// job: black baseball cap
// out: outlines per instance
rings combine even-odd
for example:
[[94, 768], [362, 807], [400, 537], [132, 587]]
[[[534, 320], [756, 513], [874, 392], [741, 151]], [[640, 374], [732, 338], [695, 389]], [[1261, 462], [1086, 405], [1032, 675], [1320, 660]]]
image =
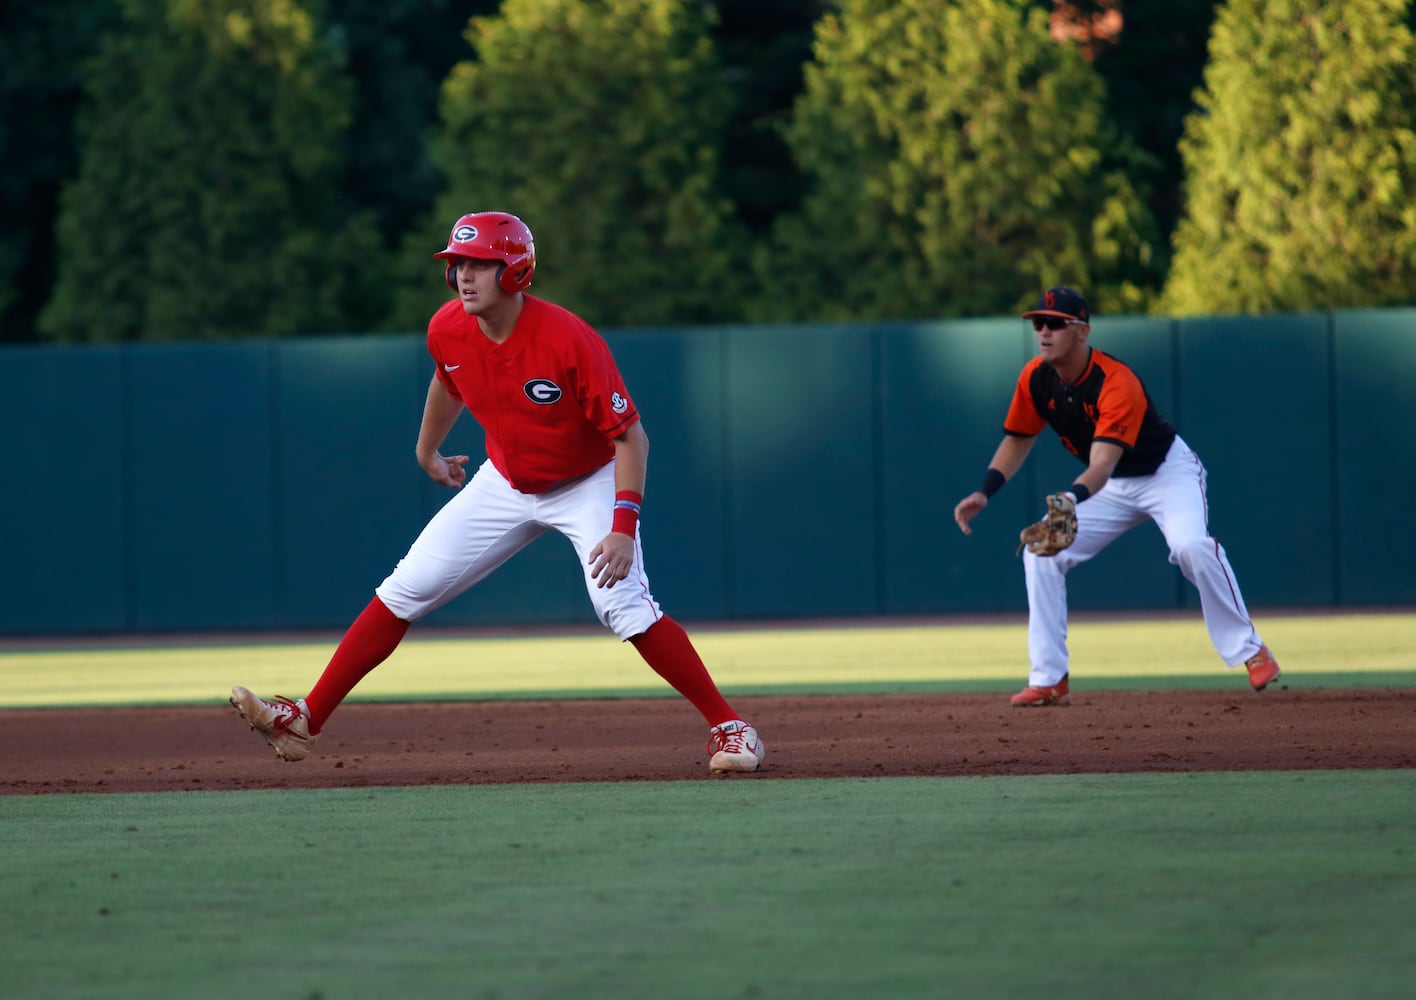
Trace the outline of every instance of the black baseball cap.
[[1034, 309], [1022, 314], [1023, 319], [1039, 316], [1054, 316], [1077, 320], [1089, 323], [1090, 314], [1087, 302], [1081, 293], [1075, 289], [1067, 286], [1057, 286], [1040, 293]]

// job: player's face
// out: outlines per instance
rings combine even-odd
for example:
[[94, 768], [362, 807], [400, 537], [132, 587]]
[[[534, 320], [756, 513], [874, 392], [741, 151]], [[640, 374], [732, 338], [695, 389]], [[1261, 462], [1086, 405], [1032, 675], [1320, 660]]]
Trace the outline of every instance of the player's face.
[[1039, 353], [1044, 361], [1058, 368], [1071, 368], [1079, 358], [1084, 358], [1086, 350], [1085, 339], [1090, 327], [1084, 322], [1058, 317], [1036, 317], [1032, 320], [1039, 347]]
[[496, 260], [458, 258], [456, 273], [459, 297], [466, 314], [478, 315], [504, 301], [508, 294], [498, 285], [497, 277], [503, 262]]

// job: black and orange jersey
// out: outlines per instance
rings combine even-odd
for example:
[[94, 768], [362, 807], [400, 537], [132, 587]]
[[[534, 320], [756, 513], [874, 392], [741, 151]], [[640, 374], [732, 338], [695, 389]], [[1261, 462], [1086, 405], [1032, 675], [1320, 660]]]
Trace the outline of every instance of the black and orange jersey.
[[1138, 375], [1121, 361], [1094, 348], [1090, 352], [1086, 368], [1075, 384], [1064, 383], [1054, 368], [1037, 357], [1025, 365], [1019, 377], [1003, 430], [1008, 436], [1035, 437], [1047, 424], [1053, 427], [1064, 446], [1084, 463], [1088, 463], [1092, 442], [1103, 441], [1121, 446], [1125, 450], [1112, 475], [1119, 478], [1153, 474], [1164, 460], [1177, 432], [1157, 411]]

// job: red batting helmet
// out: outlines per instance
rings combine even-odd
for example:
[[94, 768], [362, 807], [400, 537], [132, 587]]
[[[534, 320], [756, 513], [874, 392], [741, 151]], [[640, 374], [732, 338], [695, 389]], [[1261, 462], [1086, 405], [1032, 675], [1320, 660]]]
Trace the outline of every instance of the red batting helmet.
[[515, 216], [500, 212], [483, 212], [461, 216], [452, 228], [447, 247], [433, 257], [449, 261], [444, 275], [450, 287], [457, 289], [456, 265], [460, 258], [499, 260], [504, 264], [498, 271], [498, 285], [509, 294], [524, 291], [532, 282], [536, 261], [533, 235], [524, 222]]

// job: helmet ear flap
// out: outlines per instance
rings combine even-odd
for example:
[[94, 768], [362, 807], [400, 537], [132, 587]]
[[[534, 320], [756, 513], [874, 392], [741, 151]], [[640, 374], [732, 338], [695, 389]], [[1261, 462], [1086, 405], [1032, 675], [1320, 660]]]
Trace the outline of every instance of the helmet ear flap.
[[534, 275], [535, 261], [534, 252], [521, 255], [501, 267], [498, 273], [498, 285], [509, 294], [513, 294], [524, 291], [531, 283]]
[[[530, 255], [523, 255], [510, 263], [499, 265], [497, 276], [498, 285], [509, 294], [514, 294], [523, 290], [529, 286], [534, 272]], [[458, 268], [460, 261], [452, 258], [445, 268], [445, 281], [452, 290], [458, 291]]]

